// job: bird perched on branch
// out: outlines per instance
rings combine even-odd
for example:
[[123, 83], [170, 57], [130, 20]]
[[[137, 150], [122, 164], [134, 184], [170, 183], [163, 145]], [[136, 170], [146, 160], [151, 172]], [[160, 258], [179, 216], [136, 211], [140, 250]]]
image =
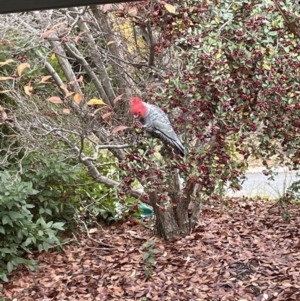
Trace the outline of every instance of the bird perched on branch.
[[139, 97], [134, 97], [129, 100], [130, 110], [134, 117], [139, 119], [140, 123], [142, 124], [142, 128], [152, 135], [161, 139], [165, 142], [173, 147], [180, 155], [184, 156], [185, 152], [185, 149], [174, 130], [167, 116], [160, 108], [155, 105], [146, 103], [142, 101]]

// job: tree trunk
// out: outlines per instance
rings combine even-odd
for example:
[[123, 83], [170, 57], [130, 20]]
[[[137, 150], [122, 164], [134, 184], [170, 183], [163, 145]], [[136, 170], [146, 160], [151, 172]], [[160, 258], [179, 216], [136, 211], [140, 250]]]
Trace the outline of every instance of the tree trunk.
[[[168, 192], [170, 198], [169, 205], [167, 208], [159, 206], [158, 192], [154, 191], [150, 192], [149, 195], [150, 203], [152, 204], [156, 219], [155, 228], [157, 234], [165, 239], [168, 239], [180, 236], [184, 236], [189, 235], [196, 222], [200, 210], [200, 206], [198, 203], [192, 204], [191, 208], [189, 208], [190, 202], [191, 197], [181, 198], [179, 196], [180, 189], [178, 172], [174, 172], [169, 179], [169, 194]], [[192, 187], [196, 187], [193, 184]]]
[[167, 239], [181, 235], [181, 229], [180, 229], [175, 217], [173, 208], [171, 207], [167, 208], [163, 210], [158, 206], [158, 200], [157, 193], [152, 191], [149, 195], [150, 201], [153, 207], [153, 208], [155, 215], [156, 220], [155, 225], [155, 230], [157, 234], [165, 239]]

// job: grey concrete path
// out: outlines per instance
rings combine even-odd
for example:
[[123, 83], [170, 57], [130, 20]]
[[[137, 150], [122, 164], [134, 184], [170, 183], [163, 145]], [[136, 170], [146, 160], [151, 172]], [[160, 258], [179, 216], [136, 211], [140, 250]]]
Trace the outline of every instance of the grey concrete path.
[[262, 172], [265, 168], [261, 167], [253, 167], [255, 168], [250, 168], [246, 174], [247, 179], [243, 185], [242, 190], [235, 192], [228, 190], [227, 189], [226, 196], [243, 197], [241, 196], [253, 197], [258, 196], [264, 198], [276, 199], [282, 196], [284, 192], [291, 184], [296, 178], [296, 172], [290, 171], [284, 168], [277, 168], [278, 175], [274, 176], [274, 181], [268, 179]]

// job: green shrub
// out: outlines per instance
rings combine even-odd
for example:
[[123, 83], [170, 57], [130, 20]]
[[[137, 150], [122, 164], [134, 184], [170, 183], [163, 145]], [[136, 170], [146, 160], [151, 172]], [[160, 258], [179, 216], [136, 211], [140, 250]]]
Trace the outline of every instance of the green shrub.
[[[31, 153], [19, 160], [15, 160], [7, 166], [6, 170], [0, 170], [0, 279], [7, 281], [7, 275], [19, 264], [26, 264], [29, 268], [34, 269], [36, 265], [35, 261], [26, 259], [26, 254], [36, 249], [40, 251], [47, 251], [51, 246], [60, 244], [61, 240], [60, 232], [66, 230], [72, 230], [83, 221], [88, 225], [96, 220], [116, 221], [131, 215], [138, 215], [138, 207], [134, 198], [123, 199], [119, 198], [117, 190], [108, 188], [102, 184], [94, 182], [87, 174], [85, 169], [73, 164], [72, 160], [66, 160], [63, 155], [52, 154], [48, 155], [40, 153]], [[107, 174], [113, 169], [107, 168]]]
[[45, 156], [44, 154], [32, 153], [23, 160], [22, 165], [22, 179], [25, 181], [30, 181], [34, 188], [39, 192], [34, 196], [30, 196], [30, 202], [36, 206], [31, 210], [37, 218], [42, 217], [48, 222], [53, 220], [53, 218], [58, 221], [67, 221], [72, 223], [74, 215], [79, 205], [76, 196], [75, 188], [78, 180], [79, 166], [75, 166], [61, 155], [55, 155]]
[[76, 198], [74, 198], [74, 187], [70, 187], [76, 178], [76, 174], [77, 168], [71, 166], [64, 161], [62, 157], [55, 156], [46, 156], [42, 154], [32, 153], [19, 162], [22, 167], [12, 164], [9, 169], [0, 171], [0, 280], [7, 281], [7, 275], [19, 264], [27, 264], [32, 270], [35, 266], [35, 261], [25, 259], [24, 254], [35, 249], [41, 250], [48, 250], [50, 246], [56, 245], [60, 243], [59, 232], [65, 230], [65, 221], [71, 221], [76, 211]]
[[79, 215], [79, 219], [85, 219], [85, 221], [90, 222], [95, 218], [98, 220], [103, 220], [107, 222], [112, 222], [121, 220], [129, 216], [139, 216], [137, 201], [136, 199], [132, 198], [121, 199], [118, 195], [117, 189], [113, 189], [109, 188], [102, 184], [94, 182], [92, 179], [85, 176], [86, 179], [85, 184], [78, 185], [75, 191], [76, 196], [81, 205]]
[[27, 264], [30, 268], [34, 268], [35, 262], [31, 260], [27, 260], [22, 257], [25, 251], [29, 252], [36, 247], [40, 250], [47, 250], [50, 245], [60, 243], [57, 234], [58, 230], [63, 230], [63, 222], [52, 223], [52, 222], [46, 223], [42, 217], [37, 219], [31, 211], [36, 206], [28, 202], [31, 197], [37, 195], [38, 191], [33, 188], [32, 182], [23, 182], [20, 175], [12, 174], [6, 170], [0, 174], [1, 183], [0, 184], [0, 279], [7, 281], [7, 274], [11, 272], [15, 266], [21, 263]]

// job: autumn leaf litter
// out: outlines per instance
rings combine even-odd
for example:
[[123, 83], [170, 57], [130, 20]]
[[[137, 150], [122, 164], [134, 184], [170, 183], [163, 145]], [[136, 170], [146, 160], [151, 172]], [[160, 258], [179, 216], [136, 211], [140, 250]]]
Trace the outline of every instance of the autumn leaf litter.
[[[287, 206], [290, 216], [290, 220], [283, 220], [278, 206], [273, 203], [261, 201], [246, 202], [232, 199], [224, 202], [205, 203], [202, 207], [199, 223], [189, 236], [171, 241], [165, 241], [153, 235], [152, 231], [139, 224], [133, 226], [123, 223], [94, 230], [89, 234], [92, 239], [85, 235], [64, 246], [64, 251], [51, 251], [33, 255], [31, 256], [39, 261], [39, 271], [33, 272], [25, 268], [19, 268], [13, 272], [8, 283], [2, 283], [0, 294], [11, 300], [124, 300], [226, 300], [231, 301], [296, 300], [300, 300], [300, 272], [299, 205], [291, 205]], [[147, 280], [145, 273], [144, 249], [143, 244], [152, 239], [156, 240], [154, 246], [157, 252], [154, 256], [155, 262], [151, 277]], [[115, 247], [109, 248], [100, 245], [95, 242], [99, 241]]]

